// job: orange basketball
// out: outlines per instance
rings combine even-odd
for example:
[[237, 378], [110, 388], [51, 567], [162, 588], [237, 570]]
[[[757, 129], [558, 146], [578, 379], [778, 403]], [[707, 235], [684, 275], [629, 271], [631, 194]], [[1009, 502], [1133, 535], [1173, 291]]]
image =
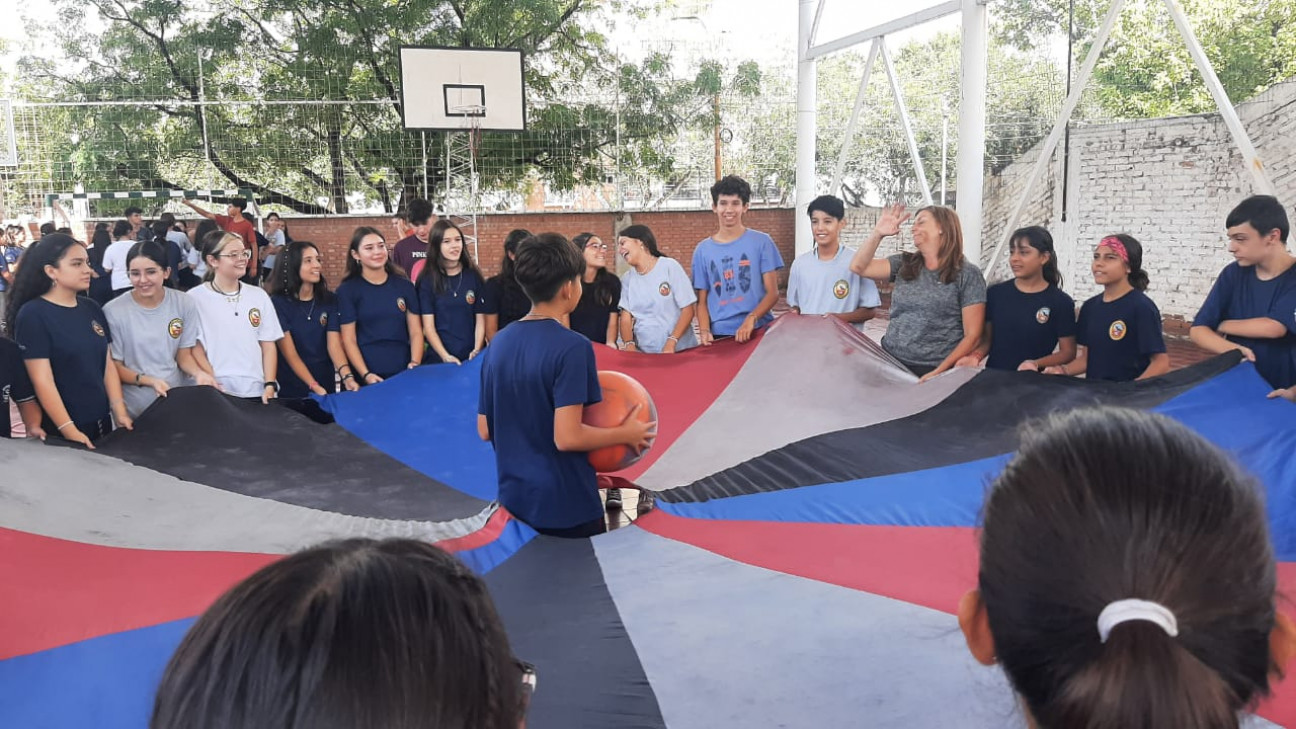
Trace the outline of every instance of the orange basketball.
[[[598, 376], [602, 394], [602, 402], [584, 408], [583, 422], [588, 425], [609, 428], [621, 425], [635, 405], [643, 405], [636, 418], [643, 422], [653, 422], [657, 420], [657, 412], [650, 394], [639, 382], [625, 374], [613, 371], [599, 371]], [[634, 464], [647, 453], [647, 449], [637, 454], [627, 445], [614, 445], [588, 453], [589, 461], [596, 471], [602, 473], [620, 471]]]

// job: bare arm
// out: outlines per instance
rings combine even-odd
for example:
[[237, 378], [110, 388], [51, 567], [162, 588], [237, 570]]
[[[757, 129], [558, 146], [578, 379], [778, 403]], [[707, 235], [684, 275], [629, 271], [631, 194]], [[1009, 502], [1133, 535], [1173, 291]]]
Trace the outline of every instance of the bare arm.
[[361, 384], [370, 384], [370, 379], [374, 382], [382, 382], [382, 377], [376, 374], [370, 373], [358, 344], [355, 323], [344, 324], [340, 326], [341, 339], [344, 351], [347, 358], [350, 362]]
[[488, 342], [492, 341], [498, 333], [499, 329], [499, 314], [484, 314], [485, 330], [485, 341]]
[[985, 322], [985, 303], [964, 306], [961, 311], [964, 336], [955, 348], [938, 367], [923, 377], [922, 382], [930, 379], [954, 367], [960, 359], [974, 352], [980, 343]]
[[411, 369], [421, 364], [423, 359], [424, 349], [423, 327], [419, 316], [411, 312], [406, 312], [407, 325], [410, 342], [410, 359], [407, 368]]
[[181, 200], [181, 202], [192, 209], [202, 217], [208, 219], [214, 220], [216, 215], [200, 207], [189, 199], [185, 198]]
[[607, 330], [605, 339], [606, 345], [616, 348], [617, 336], [618, 313], [609, 313]]
[[588, 425], [582, 422], [583, 405], [572, 405], [554, 409], [554, 441], [558, 451], [571, 452], [588, 452], [615, 445], [628, 445], [640, 452], [648, 447], [655, 436], [656, 423], [643, 423], [638, 420], [638, 413], [642, 406], [637, 404], [628, 415], [621, 425], [611, 428], [603, 428]]
[[910, 217], [903, 204], [898, 203], [883, 209], [878, 221], [869, 237], [852, 258], [850, 267], [853, 272], [862, 277], [883, 281], [889, 281], [891, 276], [890, 263], [884, 259], [875, 260], [877, 249], [884, 238], [899, 234], [901, 225]]
[[1051, 366], [1067, 364], [1075, 360], [1077, 352], [1077, 345], [1075, 337], [1064, 337], [1059, 340], [1058, 351], [1046, 357], [1034, 360], [1035, 366], [1041, 370]]
[[830, 315], [848, 324], [857, 324], [865, 322], [875, 317], [875, 309], [871, 307], [861, 307], [852, 312], [846, 313], [837, 313]]
[[668, 338], [663, 348], [663, 353], [674, 353], [677, 348], [679, 340], [692, 325], [692, 321], [697, 309], [697, 304], [690, 304], [682, 309], [679, 317], [671, 334]]
[[1223, 335], [1238, 336], [1260, 339], [1278, 339], [1284, 337], [1287, 333], [1287, 329], [1282, 323], [1267, 317], [1260, 317], [1243, 320], [1229, 320], [1221, 322], [1218, 328], [1218, 332]]
[[89, 437], [84, 434], [73, 424], [54, 381], [51, 364], [48, 359], [25, 360], [25, 365], [40, 406], [49, 417], [59, 435], [67, 440], [84, 444], [88, 449], [94, 449]]
[[482, 414], [478, 414], [477, 419], [477, 431], [480, 439], [484, 441], [490, 441], [491, 437], [489, 426], [486, 416]]
[[219, 387], [211, 373], [200, 364], [196, 355], [197, 347], [178, 349], [176, 358], [177, 364], [181, 371], [192, 377], [197, 385], [206, 386]]
[[355, 391], [359, 389], [359, 383], [352, 367], [348, 362], [342, 341], [341, 333], [329, 331], [326, 336], [327, 348], [330, 359], [344, 389], [348, 391]]
[[778, 275], [777, 271], [771, 271], [761, 274], [766, 293], [754, 310], [747, 315], [735, 335], [736, 341], [742, 343], [750, 340], [760, 319], [769, 313], [777, 302], [779, 297], [777, 283]]
[[1077, 376], [1085, 373], [1087, 369], [1088, 347], [1079, 348], [1077, 356], [1071, 361], [1066, 363], [1050, 366], [1044, 370], [1045, 374], [1058, 374], [1068, 376]]
[[128, 430], [133, 429], [133, 422], [127, 411], [123, 397], [121, 380], [109, 350], [105, 357], [103, 381], [109, 398], [110, 405], [116, 424]]
[[1162, 353], [1153, 354], [1149, 365], [1141, 375], [1136, 380], [1142, 380], [1160, 376], [1170, 371], [1171, 364], [1168, 353]]
[[279, 354], [292, 372], [315, 394], [324, 395], [329, 393], [316, 380], [300, 356], [290, 333], [284, 331], [284, 337], [277, 342]]
[[622, 310], [619, 314], [618, 320], [619, 322], [620, 338], [625, 348], [635, 347], [637, 350], [637, 344], [634, 339], [633, 331], [634, 317], [628, 311]]
[[32, 399], [17, 404], [27, 436], [43, 440], [47, 438], [42, 426], [42, 411], [40, 405], [36, 400]]
[[478, 313], [474, 317], [474, 348], [470, 354], [470, 359], [474, 358], [484, 347], [486, 342], [485, 333], [486, 328], [485, 319], [486, 315]]
[[460, 360], [449, 353], [436, 330], [434, 315], [426, 314], [422, 316], [422, 336], [426, 338], [428, 344], [442, 361], [442, 362], [460, 364]]
[[198, 342], [193, 349], [193, 356], [198, 367], [208, 374], [214, 377], [214, 369], [205, 353], [205, 349], [202, 343]]
[[[278, 365], [276, 342], [261, 341], [260, 343], [263, 371], [266, 383], [276, 381]], [[269, 400], [276, 396], [276, 392], [272, 386], [267, 385], [263, 389], [262, 400], [263, 404], [268, 404]]]
[[170, 388], [169, 384], [162, 379], [146, 375], [141, 371], [136, 371], [126, 366], [124, 361], [113, 359], [111, 361], [116, 371], [119, 382], [119, 387], [132, 386], [152, 388], [159, 397], [166, 397]]
[[695, 289], [697, 296], [696, 313], [699, 329], [699, 341], [704, 346], [708, 346], [712, 344], [713, 338], [711, 331], [711, 323], [707, 301], [708, 291], [705, 289]]

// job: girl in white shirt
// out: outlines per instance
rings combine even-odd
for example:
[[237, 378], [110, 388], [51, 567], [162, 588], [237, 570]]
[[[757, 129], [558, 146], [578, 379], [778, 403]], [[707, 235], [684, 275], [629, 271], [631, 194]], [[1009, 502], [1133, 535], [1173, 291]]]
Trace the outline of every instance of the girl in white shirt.
[[618, 238], [618, 251], [631, 267], [622, 277], [619, 328], [624, 350], [651, 353], [672, 353], [685, 350], [698, 344], [692, 325], [697, 306], [697, 297], [688, 275], [677, 261], [661, 255], [652, 231], [645, 225], [633, 225], [622, 230]]

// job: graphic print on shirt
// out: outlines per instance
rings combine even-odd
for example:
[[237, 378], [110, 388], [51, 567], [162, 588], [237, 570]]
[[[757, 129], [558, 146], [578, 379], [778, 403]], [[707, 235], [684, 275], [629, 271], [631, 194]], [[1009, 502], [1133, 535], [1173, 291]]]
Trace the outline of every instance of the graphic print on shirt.
[[1046, 324], [1049, 320], [1051, 315], [1051, 311], [1050, 307], [1041, 307], [1037, 312], [1035, 316], [1036, 321], [1040, 324]]
[[836, 282], [833, 287], [833, 293], [836, 299], [844, 299], [849, 293], [849, 283], [843, 279]]
[[475, 291], [471, 289], [465, 294], [465, 301], [468, 305], [472, 305], [475, 303], [476, 299]]
[[1127, 326], [1123, 320], [1117, 320], [1110, 325], [1109, 332], [1109, 337], [1114, 341], [1119, 341], [1123, 339], [1127, 332]]
[[183, 318], [175, 317], [168, 324], [168, 333], [172, 339], [179, 339], [184, 330]]
[[671, 295], [671, 288], [668, 282], [662, 282], [658, 289], [660, 296], [667, 297]]
[[752, 285], [751, 263], [749, 258], [745, 253], [740, 258], [738, 266], [738, 281], [741, 291], [745, 294], [751, 291]]
[[735, 274], [732, 256], [726, 256], [721, 258], [721, 263], [722, 275], [724, 283], [724, 290], [725, 294], [732, 295], [738, 290], [735, 281]]
[[261, 321], [261, 311], [257, 308], [252, 308], [248, 314], [249, 321], [254, 328], [259, 328]]
[[712, 280], [712, 287], [714, 290], [714, 294], [719, 298], [722, 294], [723, 280], [714, 260], [709, 262], [710, 273], [710, 277]]

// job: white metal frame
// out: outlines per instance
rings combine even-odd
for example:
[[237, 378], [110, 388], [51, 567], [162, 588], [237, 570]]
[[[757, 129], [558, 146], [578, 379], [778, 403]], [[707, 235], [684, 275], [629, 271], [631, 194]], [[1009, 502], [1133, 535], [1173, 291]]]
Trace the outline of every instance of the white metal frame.
[[[1050, 162], [1060, 139], [1076, 107], [1095, 66], [1125, 5], [1126, 0], [1114, 0], [1107, 14], [1069, 95], [1053, 128], [1042, 147], [1024, 187], [986, 268], [987, 272], [993, 272], [1003, 251], [1020, 221], [1031, 192]], [[1178, 0], [1164, 0], [1198, 70], [1201, 74], [1235, 143], [1241, 152], [1244, 164], [1251, 176], [1257, 190], [1264, 194], [1275, 195], [1275, 189], [1255, 148], [1209, 60], [1206, 56]]]

